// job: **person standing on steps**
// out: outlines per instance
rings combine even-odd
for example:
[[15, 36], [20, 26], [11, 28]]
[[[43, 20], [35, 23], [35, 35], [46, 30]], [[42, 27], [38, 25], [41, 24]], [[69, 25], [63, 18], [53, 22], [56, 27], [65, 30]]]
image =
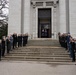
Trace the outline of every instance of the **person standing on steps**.
[[26, 45], [28, 42], [28, 33], [26, 33]]
[[7, 47], [7, 53], [8, 55], [11, 48], [10, 37], [8, 36], [6, 41]]
[[17, 48], [17, 34], [15, 32], [13, 35], [13, 49], [16, 48]]
[[23, 35], [23, 46], [26, 46], [25, 42], [26, 44], [26, 37], [24, 33]]
[[1, 50], [2, 50], [1, 39], [0, 41], [0, 62], [1, 60]]
[[68, 52], [70, 52], [70, 48], [71, 48], [70, 44], [70, 40], [71, 36], [70, 33], [68, 33], [67, 38], [67, 47], [68, 45], [67, 49], [68, 47]]
[[75, 51], [74, 53], [75, 47], [75, 42], [73, 38], [70, 38], [71, 50], [70, 49], [71, 54], [72, 62], [75, 62]]
[[2, 38], [2, 55], [4, 58], [5, 50], [5, 45], [6, 39], [4, 35]]
[[10, 50], [14, 49], [13, 48], [13, 38], [11, 34], [10, 36], [10, 48], [11, 46]]
[[20, 34], [18, 34], [18, 38], [17, 39], [18, 43], [18, 47], [20, 47], [21, 40], [19, 39], [21, 39]]
[[23, 38], [21, 33], [20, 36], [20, 47], [22, 47], [22, 38]]
[[17, 33], [13, 34], [15, 35], [14, 39], [14, 43], [16, 49], [17, 48], [17, 44], [18, 38], [17, 37]]

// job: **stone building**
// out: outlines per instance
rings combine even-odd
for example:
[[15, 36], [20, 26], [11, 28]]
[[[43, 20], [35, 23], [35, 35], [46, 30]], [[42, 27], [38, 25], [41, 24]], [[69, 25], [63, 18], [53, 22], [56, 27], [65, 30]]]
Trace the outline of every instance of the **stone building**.
[[8, 30], [8, 34], [11, 34], [15, 32], [18, 33], [28, 33], [30, 37], [29, 37], [30, 39], [41, 38], [51, 38], [56, 39], [57, 37], [58, 32], [64, 33], [69, 32], [70, 32], [73, 37], [76, 37], [76, 7], [75, 9], [76, 5], [76, 0], [10, 0], [9, 15], [9, 21]]

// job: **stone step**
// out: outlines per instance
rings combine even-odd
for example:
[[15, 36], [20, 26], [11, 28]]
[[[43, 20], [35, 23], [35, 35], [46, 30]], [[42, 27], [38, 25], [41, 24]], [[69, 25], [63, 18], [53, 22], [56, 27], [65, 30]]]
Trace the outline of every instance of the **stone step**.
[[28, 50], [26, 49], [30, 50], [28, 49], [35, 50], [35, 49], [38, 50], [42, 49], [49, 50], [65, 50], [65, 48], [47, 48], [43, 47], [45, 48], [19, 48], [14, 50]]
[[63, 59], [64, 58], [55, 59], [57, 58], [18, 58], [14, 57], [16, 58], [10, 57], [11, 58], [8, 57], [6, 58], [2, 58], [2, 60], [13, 61], [33, 61], [44, 62], [48, 62], [46, 63], [51, 62], [72, 62], [72, 60], [67, 58]]
[[40, 48], [28, 48], [24, 47], [26, 48], [19, 48], [15, 50], [12, 51], [22, 51], [20, 50], [25, 51], [68, 51], [63, 48], [44, 48], [46, 47]]
[[12, 54], [15, 53], [16, 54], [18, 53], [21, 54], [19, 53], [24, 54], [71, 54], [69, 52], [65, 51], [26, 51], [20, 50], [22, 51], [13, 51], [9, 52]]
[[29, 40], [27, 46], [60, 46], [60, 45], [58, 41], [59, 40]]
[[47, 59], [45, 60], [49, 59], [50, 61], [50, 59], [57, 60], [71, 60], [71, 58], [67, 57], [45, 57], [33, 56], [5, 56], [5, 58], [9, 58], [13, 59], [11, 58], [18, 59]]
[[49, 52], [50, 53], [55, 52], [60, 53], [58, 52], [63, 53], [67, 53], [67, 51], [65, 50], [54, 50], [48, 49], [50, 50], [44, 49], [27, 49], [23, 50], [14, 50], [9, 52], [36, 52], [40, 53], [44, 52], [42, 53]]
[[39, 61], [44, 62], [42, 61], [47, 62], [71, 62], [72, 61], [70, 57], [68, 52], [66, 51], [68, 50], [63, 49], [65, 48], [60, 47], [58, 40], [29, 40], [27, 46], [18, 48], [12, 51], [10, 51], [10, 54], [5, 56], [6, 57], [1, 59], [4, 60], [6, 60], [11, 61], [9, 60], [18, 61], [38, 61], [41, 62]]
[[42, 46], [43, 47], [39, 46], [35, 47], [36, 46], [31, 47], [33, 46], [30, 47], [30, 46], [26, 47], [22, 47], [15, 50], [22, 49], [64, 49], [65, 51], [65, 48], [58, 47], [54, 47], [46, 46], [48, 47]]
[[46, 49], [24, 49], [26, 50], [22, 49], [20, 50], [14, 50], [11, 52], [21, 52], [19, 51], [23, 52], [21, 51], [26, 52], [67, 52], [67, 50], [58, 50]]
[[60, 47], [60, 45], [58, 43], [57, 45], [53, 44], [47, 44], [49, 45], [45, 44], [46, 45], [39, 43], [41, 44], [28, 44], [30, 43], [26, 44], [26, 46], [56, 46]]
[[2, 58], [2, 60], [6, 61], [4, 60], [9, 61], [31, 61], [44, 62], [48, 62], [46, 63], [53, 62], [67, 62], [68, 63], [73, 61], [71, 60], [66, 60], [68, 59], [64, 60], [59, 59], [61, 60], [49, 59], [30, 59], [26, 58], [28, 59], [24, 59], [20, 58], [22, 59], [18, 58], [20, 59], [16, 58]]
[[42, 54], [47, 55], [69, 55], [71, 53], [55, 53], [57, 52], [51, 53], [44, 53], [32, 52], [12, 52], [9, 54], [30, 54], [28, 55], [35, 54], [39, 54], [44, 55]]
[[65, 53], [67, 53], [67, 51], [61, 50], [15, 50], [11, 52], [40, 52], [38, 53], [44, 52], [42, 53], [47, 52], [51, 52], [49, 53], [54, 52], [60, 53], [58, 52], [62, 53], [60, 52]]
[[70, 57], [67, 55], [53, 55], [47, 54], [49, 55], [45, 54], [9, 54], [9, 56], [32, 56], [30, 57], [34, 56], [45, 57]]
[[16, 49], [19, 50], [23, 50], [30, 51], [28, 50], [32, 51], [30, 50], [35, 51], [49, 51], [47, 50], [54, 51], [68, 51], [63, 48], [23, 48], [21, 49]]

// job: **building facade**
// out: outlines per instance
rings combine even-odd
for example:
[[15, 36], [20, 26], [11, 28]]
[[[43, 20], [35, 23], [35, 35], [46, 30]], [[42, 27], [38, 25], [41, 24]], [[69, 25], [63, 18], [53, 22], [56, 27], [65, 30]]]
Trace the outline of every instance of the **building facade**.
[[70, 32], [73, 37], [76, 37], [76, 7], [75, 9], [76, 5], [76, 0], [10, 0], [9, 15], [9, 21], [8, 30], [8, 34], [11, 34], [15, 32], [19, 34], [22, 33], [28, 33], [29, 35], [29, 39], [42, 38], [50, 38], [57, 39], [57, 36], [58, 32], [65, 33]]

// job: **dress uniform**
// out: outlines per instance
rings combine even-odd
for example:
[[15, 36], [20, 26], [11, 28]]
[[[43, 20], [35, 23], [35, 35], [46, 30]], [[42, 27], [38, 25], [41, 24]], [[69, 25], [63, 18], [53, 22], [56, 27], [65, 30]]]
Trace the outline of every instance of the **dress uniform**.
[[26, 37], [27, 36], [23, 35], [23, 46], [26, 46]]
[[11, 48], [10, 38], [8, 37], [6, 41], [7, 45], [7, 52], [8, 54]]
[[74, 53], [75, 47], [75, 43], [73, 39], [72, 40], [70, 43], [71, 45], [71, 49], [70, 53], [71, 51], [72, 62], [75, 62], [75, 51]]
[[20, 36], [20, 45], [22, 48], [22, 38], [23, 38], [21, 33]]
[[20, 39], [21, 38], [20, 35], [18, 35], [18, 40], [17, 38], [18, 42], [18, 47], [20, 47], [20, 42], [21, 44]]
[[1, 43], [1, 39], [0, 42], [0, 62], [1, 60], [1, 50], [2, 48]]
[[28, 32], [26, 35], [26, 45], [28, 42]]
[[12, 37], [13, 37], [13, 49], [17, 47], [17, 34], [15, 32]]
[[2, 56], [4, 56], [5, 52], [5, 43], [6, 39], [5, 41], [5, 36], [3, 36], [2, 41]]

